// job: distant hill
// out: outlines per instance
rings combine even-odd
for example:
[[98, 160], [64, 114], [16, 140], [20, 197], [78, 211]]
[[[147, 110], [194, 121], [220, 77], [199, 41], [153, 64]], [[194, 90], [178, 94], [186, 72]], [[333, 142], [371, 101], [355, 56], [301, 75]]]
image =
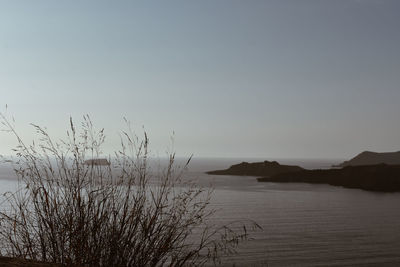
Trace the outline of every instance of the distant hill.
[[342, 163], [336, 166], [337, 167], [353, 166], [368, 165], [380, 164], [382, 163], [392, 165], [400, 165], [400, 151], [396, 152], [388, 152], [380, 153], [374, 152], [366, 151], [359, 154], [350, 160]]
[[392, 192], [400, 192], [400, 165], [395, 165], [377, 164], [379, 165], [355, 166], [348, 166], [341, 169], [313, 170], [303, 170], [298, 172], [278, 174], [271, 177], [258, 178], [258, 182], [291, 182], [300, 183], [327, 184], [346, 187], [349, 188], [357, 188], [371, 191]]
[[282, 173], [295, 172], [300, 171], [305, 169], [298, 166], [282, 165], [275, 161], [269, 162], [268, 160], [263, 162], [259, 162], [253, 163], [243, 162], [239, 164], [233, 165], [227, 169], [223, 170], [209, 171], [208, 174], [221, 175], [230, 175], [251, 176], [270, 176]]

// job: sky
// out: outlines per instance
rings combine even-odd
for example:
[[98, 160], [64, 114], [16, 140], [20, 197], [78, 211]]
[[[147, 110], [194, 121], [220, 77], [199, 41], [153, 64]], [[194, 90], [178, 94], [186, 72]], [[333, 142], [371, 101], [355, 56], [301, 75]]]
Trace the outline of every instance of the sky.
[[[211, 157], [319, 158], [349, 158], [364, 150], [381, 151], [399, 151], [400, 145], [400, 0], [314, 0], [238, 1], [234, 0], [170, 1], [107, 1], [97, 0], [75, 1], [27, 1], [1, 0], [0, 7], [0, 111], [14, 117], [16, 130], [28, 141], [35, 137], [30, 122], [45, 126], [56, 139], [64, 137], [70, 116], [79, 124], [84, 114], [90, 115], [97, 128], [105, 128], [107, 142], [104, 150], [106, 154], [118, 148], [118, 133], [125, 128], [123, 117], [128, 118], [139, 134], [145, 128], [150, 138], [152, 153], [162, 155], [171, 148], [171, 134], [174, 140], [173, 148], [180, 156]], [[15, 143], [13, 137], [3, 132], [0, 137], [0, 153], [7, 154]]]

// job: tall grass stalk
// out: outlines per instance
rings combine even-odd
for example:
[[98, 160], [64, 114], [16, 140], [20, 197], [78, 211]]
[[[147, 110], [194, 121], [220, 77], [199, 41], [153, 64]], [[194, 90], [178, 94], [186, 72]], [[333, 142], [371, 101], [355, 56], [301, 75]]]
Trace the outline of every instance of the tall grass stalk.
[[184, 170], [190, 160], [181, 168], [176, 168], [174, 153], [169, 154], [167, 166], [154, 172], [149, 165], [149, 140], [145, 131], [142, 138], [134, 134], [130, 127], [121, 134], [121, 145], [114, 155], [108, 157], [110, 165], [102, 166], [88, 160], [102, 157], [102, 149], [105, 139], [104, 131], [95, 129], [89, 116], [84, 116], [81, 126], [78, 130], [71, 118], [66, 140], [56, 141], [49, 135], [47, 130], [37, 125], [33, 125], [39, 140], [28, 145], [22, 139], [16, 131], [14, 125], [4, 114], [0, 114], [3, 129], [14, 135], [19, 143], [14, 150], [16, 156], [12, 161], [21, 186], [17, 192], [6, 195], [8, 209], [0, 212], [0, 250], [2, 255], [47, 262], [79, 266], [202, 266], [207, 263], [218, 263], [221, 255], [234, 252], [239, 241], [248, 238], [246, 227], [238, 229], [233, 225], [215, 226], [208, 221], [215, 211], [209, 207], [212, 191], [184, 180]]

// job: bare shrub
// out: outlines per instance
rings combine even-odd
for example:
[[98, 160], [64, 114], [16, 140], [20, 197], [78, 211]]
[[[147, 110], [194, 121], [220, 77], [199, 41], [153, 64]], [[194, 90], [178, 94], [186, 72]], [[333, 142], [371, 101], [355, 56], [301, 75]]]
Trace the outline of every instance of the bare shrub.
[[55, 142], [44, 128], [33, 125], [38, 135], [38, 141], [28, 145], [23, 142], [6, 116], [0, 114], [4, 128], [16, 136], [19, 145], [15, 148], [16, 159], [12, 161], [20, 183], [19, 191], [6, 195], [8, 209], [0, 213], [0, 250], [2, 255], [75, 266], [201, 266], [209, 262], [217, 263], [221, 255], [233, 252], [240, 241], [248, 237], [246, 227], [239, 229], [232, 225], [217, 226], [211, 225], [208, 220], [214, 211], [208, 207], [212, 191], [199, 187], [182, 179], [186, 165], [181, 168], [176, 167], [174, 154], [169, 154], [169, 160], [165, 168], [154, 170], [149, 165], [149, 140], [145, 132], [142, 139], [129, 130], [121, 134], [121, 147], [113, 156], [108, 158], [110, 165], [98, 165], [88, 160], [102, 157], [101, 148], [105, 140], [104, 132], [95, 130], [89, 117], [85, 115], [79, 132], [71, 120], [66, 140]]

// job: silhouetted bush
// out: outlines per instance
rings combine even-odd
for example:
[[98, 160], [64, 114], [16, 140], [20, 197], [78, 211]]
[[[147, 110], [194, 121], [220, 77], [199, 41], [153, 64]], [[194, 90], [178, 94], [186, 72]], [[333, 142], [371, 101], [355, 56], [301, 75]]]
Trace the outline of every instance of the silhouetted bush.
[[175, 166], [175, 154], [170, 154], [167, 166], [161, 169], [152, 169], [149, 165], [149, 140], [145, 132], [141, 139], [130, 130], [121, 134], [121, 147], [112, 157], [108, 157], [109, 165], [99, 165], [87, 160], [95, 159], [102, 156], [101, 148], [104, 143], [105, 137], [103, 130], [96, 131], [89, 117], [85, 116], [79, 132], [71, 120], [66, 140], [55, 142], [44, 128], [33, 125], [39, 137], [38, 142], [27, 145], [19, 136], [10, 120], [1, 114], [3, 127], [17, 137], [16, 159], [12, 160], [17, 175], [20, 181], [20, 187], [17, 192], [6, 195], [8, 208], [0, 214], [0, 250], [2, 255], [67, 265], [86, 266], [201, 266], [208, 262], [216, 263], [222, 254], [233, 252], [239, 241], [247, 238], [246, 226], [239, 229], [234, 225], [216, 226], [210, 224], [208, 220], [214, 211], [208, 206], [212, 191], [197, 186], [183, 179], [185, 165], [181, 169]]

